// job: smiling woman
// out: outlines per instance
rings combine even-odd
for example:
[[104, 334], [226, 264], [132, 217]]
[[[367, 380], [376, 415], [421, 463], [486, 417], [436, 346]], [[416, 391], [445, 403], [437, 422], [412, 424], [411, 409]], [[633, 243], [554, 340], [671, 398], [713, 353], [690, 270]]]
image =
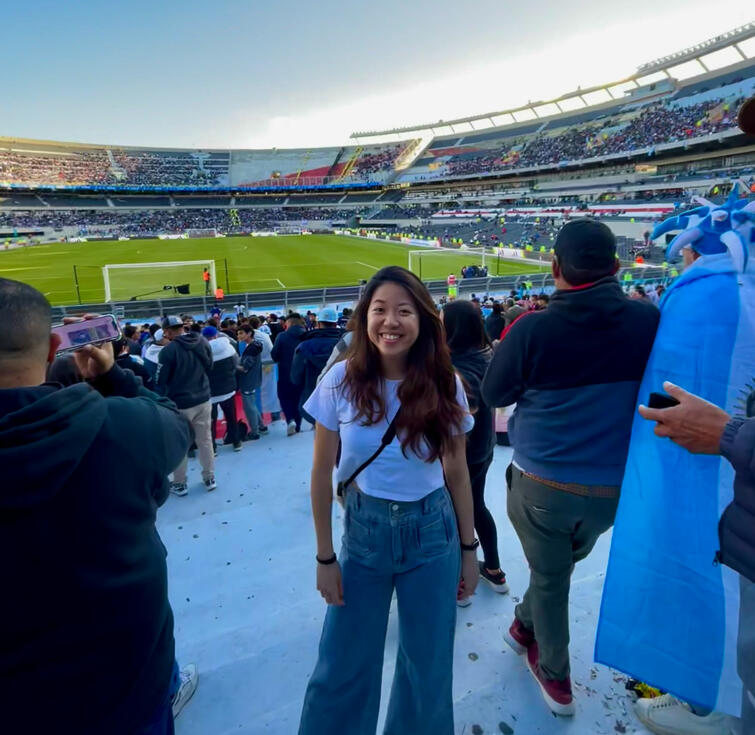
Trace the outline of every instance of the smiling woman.
[[[457, 597], [466, 598], [474, 592], [478, 576], [473, 528], [471, 491], [465, 458], [465, 435], [472, 423], [463, 389], [453, 369], [436, 308], [425, 286], [409, 270], [392, 265], [377, 272], [368, 284], [353, 316], [353, 338], [344, 360], [332, 366], [304, 406], [317, 421], [311, 488], [317, 543], [317, 586], [328, 605], [319, 659], [306, 692], [299, 735], [335, 732], [348, 718], [351, 733], [374, 733], [378, 714], [381, 666], [390, 601], [395, 587], [399, 606], [400, 650], [385, 730], [423, 735], [450, 735], [454, 732], [451, 676]], [[339, 478], [345, 482], [346, 531], [339, 561], [333, 550], [331, 518], [333, 470], [340, 438]], [[362, 645], [346, 647], [341, 642], [358, 638]]]

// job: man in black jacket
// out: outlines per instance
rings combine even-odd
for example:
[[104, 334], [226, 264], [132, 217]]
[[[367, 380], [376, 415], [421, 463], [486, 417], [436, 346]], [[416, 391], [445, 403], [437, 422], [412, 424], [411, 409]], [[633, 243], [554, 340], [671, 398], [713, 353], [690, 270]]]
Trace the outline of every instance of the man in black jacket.
[[521, 542], [530, 567], [530, 585], [515, 613], [508, 640], [518, 653], [527, 652], [528, 663], [550, 708], [555, 714], [572, 715], [574, 710], [570, 679], [568, 609], [570, 579], [575, 563], [588, 556], [599, 537], [613, 525], [626, 461], [636, 398], [658, 325], [659, 313], [654, 306], [627, 299], [615, 277], [618, 265], [614, 235], [606, 225], [590, 219], [578, 219], [562, 227], [555, 241], [552, 268], [557, 290], [546, 310], [529, 312], [514, 322], [499, 346], [482, 383], [482, 398], [492, 407], [518, 405], [508, 424], [514, 455], [509, 470], [508, 514]]
[[[0, 615], [0, 707], [3, 733], [75, 733], [79, 735], [130, 735], [147, 731], [162, 735], [173, 732], [170, 692], [174, 663], [173, 619], [167, 595], [166, 551], [155, 528], [156, 509], [168, 496], [167, 476], [183, 458], [190, 442], [190, 427], [170, 401], [144, 389], [133, 375], [115, 366], [111, 347], [86, 347], [73, 355], [84, 381], [65, 388], [44, 382], [46, 364], [52, 360], [60, 340], [50, 333], [51, 308], [43, 295], [26, 284], [0, 278], [0, 458], [5, 474], [0, 492], [0, 586], [4, 592]], [[128, 472], [113, 471], [126, 463]]]
[[334, 308], [324, 308], [317, 315], [316, 329], [310, 331], [305, 334], [295, 349], [291, 369], [291, 383], [300, 388], [299, 411], [302, 416], [314, 425], [314, 420], [303, 409], [304, 404], [314, 390], [319, 376], [326, 364], [335, 346], [343, 335], [343, 331], [337, 327], [338, 316]]
[[211, 430], [213, 453], [217, 455], [216, 440], [216, 426], [218, 415], [218, 405], [220, 405], [226, 421], [226, 443], [232, 443], [235, 452], [241, 451], [242, 447], [241, 441], [238, 436], [238, 429], [235, 404], [235, 398], [237, 386], [237, 368], [239, 364], [239, 355], [229, 338], [212, 326], [205, 326], [202, 331], [202, 336], [208, 340], [211, 349], [213, 361], [212, 368], [209, 376], [211, 393]]
[[[210, 388], [209, 377], [212, 367], [212, 354], [209, 344], [198, 332], [185, 333], [182, 320], [175, 316], [168, 316], [163, 322], [164, 336], [171, 341], [159, 353], [155, 381], [159, 392], [172, 400], [194, 429], [194, 440], [198, 448], [203, 480], [208, 492], [217, 488], [214, 473], [214, 455], [212, 449]], [[187, 456], [174, 471], [174, 479], [170, 487], [171, 492], [179, 496], [187, 495]]]
[[280, 403], [287, 422], [287, 435], [290, 436], [301, 430], [301, 415], [299, 409], [299, 401], [302, 389], [291, 381], [291, 368], [296, 348], [306, 332], [304, 321], [298, 312], [287, 315], [285, 331], [281, 332], [276, 339], [271, 353], [272, 359], [278, 364], [278, 376], [277, 391]]

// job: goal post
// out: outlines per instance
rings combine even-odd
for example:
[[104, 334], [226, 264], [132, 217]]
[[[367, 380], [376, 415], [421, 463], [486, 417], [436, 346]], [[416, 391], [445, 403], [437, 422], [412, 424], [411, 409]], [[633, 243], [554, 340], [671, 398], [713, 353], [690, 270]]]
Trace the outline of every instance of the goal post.
[[497, 258], [494, 248], [481, 247], [477, 248], [429, 248], [408, 251], [408, 269], [414, 273], [422, 280], [444, 280], [451, 273], [460, 275], [462, 266], [476, 265], [489, 267]]
[[195, 260], [193, 261], [143, 262], [139, 263], [108, 264], [102, 267], [102, 273], [104, 286], [105, 302], [132, 300], [140, 296], [153, 295], [160, 291], [172, 291], [172, 296], [177, 294], [177, 287], [187, 284], [199, 291], [200, 295], [204, 295], [206, 288], [202, 272], [207, 269], [210, 277], [209, 282], [210, 293], [214, 294], [217, 287], [216, 265], [214, 260]]

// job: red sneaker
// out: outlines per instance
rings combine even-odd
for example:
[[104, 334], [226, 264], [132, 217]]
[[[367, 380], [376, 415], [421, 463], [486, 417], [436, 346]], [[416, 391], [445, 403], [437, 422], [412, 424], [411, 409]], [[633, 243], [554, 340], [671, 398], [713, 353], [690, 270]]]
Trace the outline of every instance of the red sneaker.
[[570, 678], [555, 680], [546, 679], [541, 673], [539, 665], [539, 653], [537, 644], [535, 641], [527, 650], [527, 662], [530, 670], [539, 685], [546, 703], [554, 714], [564, 716], [570, 716], [575, 714]]
[[504, 634], [504, 639], [518, 655], [524, 654], [535, 641], [534, 632], [528, 629], [515, 617], [507, 633]]

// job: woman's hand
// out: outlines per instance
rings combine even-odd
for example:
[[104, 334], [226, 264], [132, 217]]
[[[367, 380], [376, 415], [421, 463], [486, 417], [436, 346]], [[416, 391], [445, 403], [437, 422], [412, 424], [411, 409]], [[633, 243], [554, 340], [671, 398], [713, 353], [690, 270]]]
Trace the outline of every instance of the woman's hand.
[[459, 598], [462, 599], [469, 597], [474, 594], [479, 578], [479, 567], [476, 552], [470, 551], [462, 551], [462, 574], [463, 588]]
[[344, 606], [341, 571], [339, 563], [337, 562], [330, 564], [317, 564], [317, 588], [323, 598], [328, 605]]

